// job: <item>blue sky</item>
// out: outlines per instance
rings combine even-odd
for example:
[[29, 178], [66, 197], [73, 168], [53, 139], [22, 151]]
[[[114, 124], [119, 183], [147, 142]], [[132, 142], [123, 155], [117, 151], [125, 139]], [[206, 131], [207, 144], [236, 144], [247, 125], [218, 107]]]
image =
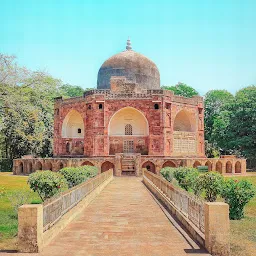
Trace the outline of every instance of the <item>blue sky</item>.
[[173, 85], [180, 81], [186, 83], [199, 91], [202, 96], [210, 89], [226, 89], [233, 93], [243, 87], [256, 83], [256, 1], [242, 0], [170, 0], [146, 1], [132, 0], [124, 1], [110, 0], [106, 1], [94, 0], [58, 0], [35, 0], [31, 1], [23, 0], [0, 0], [0, 52], [17, 56], [19, 64], [24, 65], [32, 69], [39, 69], [48, 71], [51, 75], [73, 85], [79, 85], [84, 88], [96, 86], [98, 70], [103, 62], [112, 55], [125, 49], [127, 37], [130, 36], [133, 49], [152, 59], [157, 65], [160, 71], [161, 79], [161, 85]]

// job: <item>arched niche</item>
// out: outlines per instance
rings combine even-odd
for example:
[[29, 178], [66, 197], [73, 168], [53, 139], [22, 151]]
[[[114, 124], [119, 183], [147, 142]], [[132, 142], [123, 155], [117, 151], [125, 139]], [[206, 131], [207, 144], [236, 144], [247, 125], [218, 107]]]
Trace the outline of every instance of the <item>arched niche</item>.
[[101, 173], [109, 170], [112, 169], [114, 170], [114, 164], [108, 161], [107, 161], [103, 163], [101, 167]]
[[94, 164], [89, 161], [86, 161], [82, 163], [81, 166], [94, 166]]
[[83, 119], [81, 115], [78, 111], [74, 110], [71, 110], [66, 116], [63, 122], [62, 127], [62, 137], [65, 138], [84, 138], [84, 124]]
[[146, 161], [142, 166], [142, 168], [145, 168], [149, 171], [153, 173], [156, 173], [155, 166], [155, 164], [154, 163], [150, 161]]
[[39, 160], [35, 165], [35, 170], [37, 171], [38, 170], [42, 170], [42, 164]]
[[205, 164], [205, 166], [209, 167], [208, 168], [208, 171], [212, 171], [212, 163], [209, 161], [208, 160]]
[[226, 164], [226, 173], [232, 173], [232, 164], [229, 160]]
[[174, 120], [174, 131], [194, 132], [195, 132], [196, 129], [195, 120], [191, 118], [191, 114], [187, 111], [185, 110], [181, 110], [176, 116]]
[[109, 136], [129, 136], [133, 135], [134, 136], [148, 136], [149, 132], [149, 128], [147, 119], [146, 118], [143, 113], [136, 109], [132, 107], [126, 107], [121, 109], [114, 114], [110, 120], [108, 130]]
[[171, 167], [175, 168], [176, 166], [176, 164], [172, 161], [169, 160], [167, 161], [163, 164], [162, 168], [169, 167]]
[[198, 168], [196, 167], [201, 166], [201, 163], [199, 161], [195, 161], [193, 165], [193, 168]]
[[235, 165], [235, 173], [241, 173], [241, 164], [238, 160]]
[[215, 170], [220, 173], [222, 173], [222, 164], [219, 160], [216, 164], [216, 166]]

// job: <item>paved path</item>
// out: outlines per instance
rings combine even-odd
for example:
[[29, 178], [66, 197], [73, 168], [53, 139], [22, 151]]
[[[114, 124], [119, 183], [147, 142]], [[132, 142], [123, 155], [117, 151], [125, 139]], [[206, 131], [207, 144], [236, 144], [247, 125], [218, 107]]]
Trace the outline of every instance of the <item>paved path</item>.
[[124, 255], [130, 256], [139, 255], [156, 255], [181, 256], [185, 255], [198, 256], [209, 255], [200, 251], [194, 250], [175, 227], [170, 222], [139, 178], [131, 177], [123, 177], [119, 178], [115, 178], [88, 207], [84, 210], [82, 214], [71, 223], [46, 247], [41, 255], [48, 256], [68, 256], [111, 255], [115, 256]]

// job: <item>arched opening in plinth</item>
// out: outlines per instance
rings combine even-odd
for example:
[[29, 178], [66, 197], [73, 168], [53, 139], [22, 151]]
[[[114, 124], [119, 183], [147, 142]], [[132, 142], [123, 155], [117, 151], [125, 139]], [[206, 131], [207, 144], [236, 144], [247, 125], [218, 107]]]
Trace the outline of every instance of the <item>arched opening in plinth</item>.
[[28, 174], [32, 173], [33, 169], [32, 171], [33, 166], [32, 168], [32, 162], [29, 162], [27, 166], [27, 170]]
[[235, 165], [235, 173], [241, 173], [241, 165], [240, 161], [237, 161]]
[[217, 172], [222, 173], [222, 164], [219, 160], [216, 164], [215, 172], [216, 171]]
[[19, 174], [23, 174], [24, 172], [24, 167], [23, 162], [20, 162], [18, 166], [18, 172]]
[[199, 161], [195, 161], [193, 165], [193, 168], [198, 168], [196, 167], [201, 166], [201, 163]]
[[113, 169], [114, 172], [114, 164], [108, 161], [107, 161], [105, 162], [101, 165], [101, 173], [107, 171], [111, 169]]
[[155, 164], [154, 163], [150, 161], [146, 161], [142, 166], [142, 168], [144, 168], [153, 173], [156, 173], [155, 166]]
[[64, 165], [63, 162], [60, 162], [59, 165], [59, 169], [60, 171], [63, 167], [64, 169]]
[[81, 166], [86, 166], [84, 165], [89, 166], [94, 166], [94, 164], [89, 161], [86, 161], [82, 163]]
[[232, 164], [229, 160], [226, 164], [226, 173], [232, 173]]
[[169, 160], [167, 161], [163, 164], [162, 168], [168, 167], [172, 167], [173, 168], [177, 167], [175, 163], [172, 161]]
[[208, 160], [205, 164], [205, 166], [209, 167], [208, 168], [208, 171], [212, 171], [212, 163], [209, 161]]
[[42, 170], [42, 164], [39, 160], [37, 163], [36, 161], [35, 168], [36, 172], [38, 170]]
[[45, 169], [48, 170], [52, 171], [53, 167], [52, 168], [52, 163], [50, 162], [46, 162], [45, 165]]

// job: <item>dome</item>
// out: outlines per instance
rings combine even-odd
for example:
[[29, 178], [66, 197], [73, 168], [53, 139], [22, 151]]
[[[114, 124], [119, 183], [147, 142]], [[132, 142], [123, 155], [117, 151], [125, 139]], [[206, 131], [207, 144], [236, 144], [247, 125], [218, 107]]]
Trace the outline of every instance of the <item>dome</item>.
[[141, 88], [148, 89], [160, 89], [160, 76], [159, 71], [155, 63], [143, 55], [132, 50], [129, 39], [128, 38], [126, 50], [111, 57], [103, 63], [98, 73], [97, 88], [100, 89], [110, 89], [110, 80], [112, 76], [122, 76], [127, 78], [131, 82], [137, 83]]

